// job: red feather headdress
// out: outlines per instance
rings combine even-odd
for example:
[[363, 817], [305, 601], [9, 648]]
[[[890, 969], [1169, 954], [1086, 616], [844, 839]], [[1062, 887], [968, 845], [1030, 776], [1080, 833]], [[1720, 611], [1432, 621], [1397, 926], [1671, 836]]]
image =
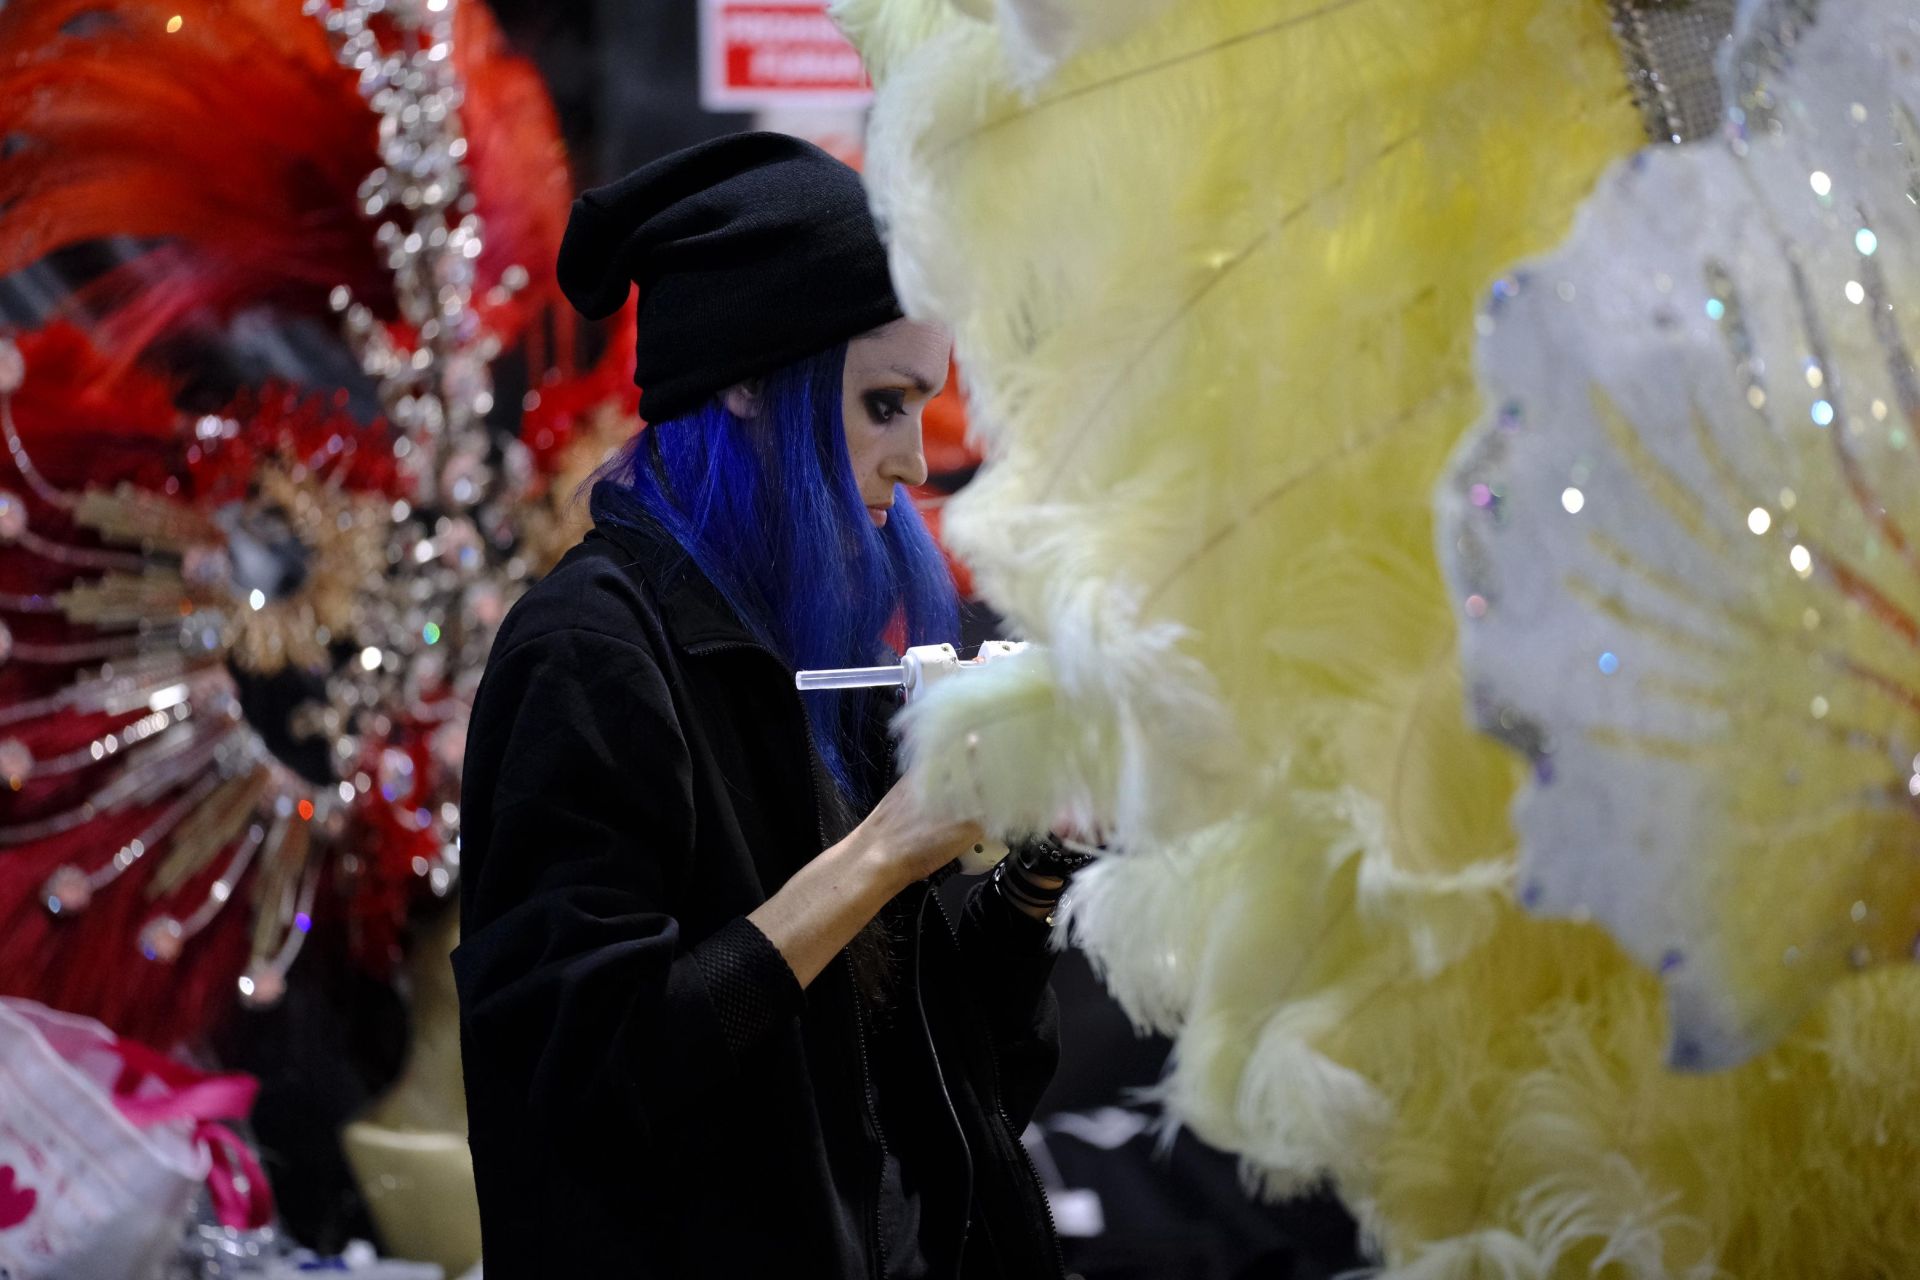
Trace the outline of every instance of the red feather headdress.
[[[516, 342], [556, 401], [579, 400], [564, 364], [572, 336], [551, 275], [571, 187], [551, 105], [533, 66], [509, 52], [484, 6], [461, 2], [441, 23], [287, 0], [50, 0], [0, 9], [0, 137], [0, 274], [21, 270], [64, 248], [116, 238], [129, 252], [78, 290], [64, 320], [0, 346], [0, 403], [12, 464], [0, 463], [0, 990], [37, 997], [162, 1044], [198, 1034], [240, 995], [270, 1001], [314, 919], [339, 921], [369, 965], [391, 965], [410, 901], [449, 888], [457, 867], [455, 799], [464, 701], [488, 637], [520, 579], [513, 512], [542, 483], [536, 456], [498, 466], [485, 424], [488, 359]], [[180, 334], [216, 341], [230, 318], [256, 308], [275, 316], [336, 316], [401, 421], [356, 421], [342, 391], [256, 387], [212, 415], [178, 409]], [[450, 59], [443, 93], [379, 80]], [[474, 412], [425, 414], [421, 403], [462, 398]], [[459, 185], [431, 219], [440, 173]]]

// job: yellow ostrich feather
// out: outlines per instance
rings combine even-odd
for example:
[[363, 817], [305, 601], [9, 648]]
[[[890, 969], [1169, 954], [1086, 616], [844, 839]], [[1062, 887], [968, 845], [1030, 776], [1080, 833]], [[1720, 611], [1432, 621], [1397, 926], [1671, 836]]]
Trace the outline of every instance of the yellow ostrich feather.
[[1639, 141], [1617, 56], [1598, 0], [1189, 0], [1071, 22], [1100, 4], [843, 0], [837, 9], [880, 82], [867, 164], [907, 308], [953, 326], [988, 467], [945, 517], [982, 590], [1037, 647], [919, 703], [906, 726], [917, 778], [931, 799], [1020, 830], [1066, 809], [1109, 832], [1119, 852], [1082, 878], [1068, 907], [1072, 928], [1136, 1019], [1177, 1037], [1164, 1095], [1173, 1116], [1244, 1159], [1251, 1180], [1277, 1194], [1329, 1177], [1359, 1215], [1393, 1278], [1896, 1275], [1920, 1253], [1920, 1202], [1908, 1173], [1920, 1146], [1920, 988], [1910, 970], [1879, 970], [1843, 982], [1793, 1035], [1736, 1069], [1698, 1077], [1669, 1072], [1660, 985], [1593, 925], [1528, 917], [1511, 900], [1516, 844], [1506, 815], [1522, 766], [1466, 725], [1450, 604], [1436, 558], [1429, 494], [1479, 405], [1471, 368], [1476, 300], [1504, 266], [1555, 243], [1600, 172]]

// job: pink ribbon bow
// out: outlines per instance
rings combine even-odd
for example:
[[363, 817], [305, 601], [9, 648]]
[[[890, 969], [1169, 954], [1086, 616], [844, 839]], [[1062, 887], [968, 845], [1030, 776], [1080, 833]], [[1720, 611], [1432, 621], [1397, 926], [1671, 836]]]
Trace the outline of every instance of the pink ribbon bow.
[[[207, 1182], [216, 1216], [223, 1225], [239, 1229], [255, 1229], [270, 1223], [275, 1208], [266, 1175], [247, 1145], [220, 1120], [245, 1118], [258, 1092], [258, 1081], [244, 1074], [216, 1075], [200, 1072], [139, 1043], [120, 1039], [113, 1045], [125, 1068], [114, 1086], [114, 1101], [121, 1114], [139, 1128], [181, 1118], [194, 1120], [193, 1139], [210, 1153], [210, 1167]], [[167, 1086], [167, 1092], [145, 1097], [133, 1096], [149, 1078]]]

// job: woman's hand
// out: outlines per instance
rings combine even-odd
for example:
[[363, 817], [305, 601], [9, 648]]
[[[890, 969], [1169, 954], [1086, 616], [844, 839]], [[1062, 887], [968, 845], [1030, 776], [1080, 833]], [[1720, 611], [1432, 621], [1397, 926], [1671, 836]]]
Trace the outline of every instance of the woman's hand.
[[888, 902], [910, 884], [931, 874], [984, 838], [976, 824], [938, 821], [924, 815], [906, 784], [897, 783], [852, 833], [811, 860], [748, 917], [781, 953], [803, 987], [809, 985], [835, 956]]
[[848, 838], [874, 866], [878, 875], [895, 885], [895, 892], [931, 874], [981, 843], [985, 835], [976, 823], [939, 821], [925, 815], [904, 779], [894, 785]]

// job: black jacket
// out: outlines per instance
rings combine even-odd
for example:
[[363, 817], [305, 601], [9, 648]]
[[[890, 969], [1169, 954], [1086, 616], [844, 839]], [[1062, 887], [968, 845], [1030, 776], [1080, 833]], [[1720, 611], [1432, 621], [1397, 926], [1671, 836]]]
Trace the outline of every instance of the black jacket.
[[455, 952], [472, 1148], [489, 1280], [529, 1277], [881, 1277], [884, 1263], [876, 1200], [887, 1151], [918, 1190], [924, 1223], [920, 1236], [935, 1277], [1058, 1277], [1061, 1265], [1043, 1195], [1018, 1140], [1058, 1056], [1044, 928], [976, 887], [954, 927], [928, 883], [913, 886], [888, 909], [900, 929], [897, 994], [878, 1016], [858, 994], [845, 953], [803, 992], [777, 949], [744, 917], [851, 824], [813, 745], [790, 670], [751, 636], [712, 586], [661, 531], [598, 527], [514, 608], [499, 634], [472, 712], [463, 783], [462, 942]]

